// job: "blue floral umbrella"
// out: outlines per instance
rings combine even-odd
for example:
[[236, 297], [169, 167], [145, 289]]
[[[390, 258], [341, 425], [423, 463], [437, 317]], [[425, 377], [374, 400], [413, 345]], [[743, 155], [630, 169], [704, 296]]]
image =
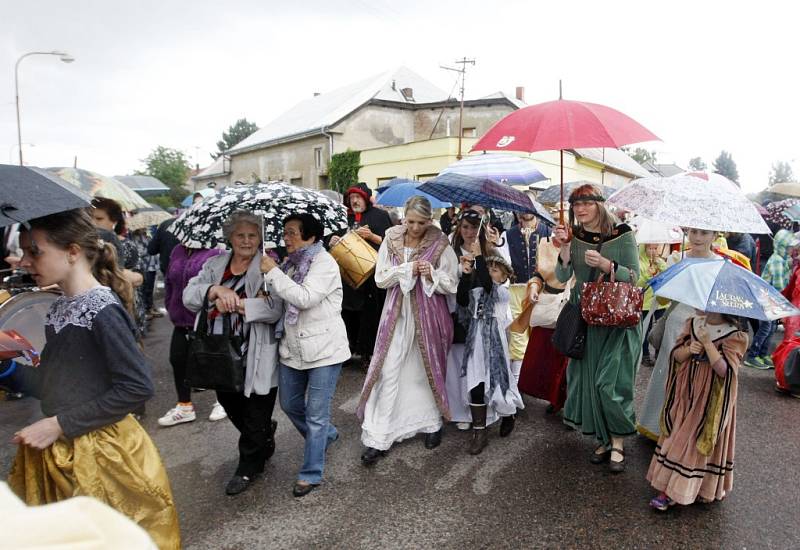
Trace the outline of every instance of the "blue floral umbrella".
[[800, 315], [800, 311], [785, 298], [782, 294], [760, 277], [728, 260], [686, 258], [650, 280], [649, 285], [657, 296], [667, 298], [707, 312], [714, 312], [770, 321], [785, 317]]
[[347, 228], [346, 207], [318, 192], [282, 182], [270, 182], [250, 185], [229, 187], [195, 205], [184, 213], [170, 226], [170, 230], [182, 244], [190, 248], [212, 248], [220, 244], [225, 244], [222, 228], [224, 223], [235, 210], [246, 210], [264, 217], [264, 245], [269, 248], [283, 245], [283, 219], [291, 213], [309, 213], [322, 222], [325, 236]]

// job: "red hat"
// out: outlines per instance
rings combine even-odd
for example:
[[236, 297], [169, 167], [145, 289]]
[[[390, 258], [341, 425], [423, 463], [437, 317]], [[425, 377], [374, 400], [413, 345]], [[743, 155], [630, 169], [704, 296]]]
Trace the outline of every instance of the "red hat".
[[366, 190], [359, 186], [353, 186], [346, 190], [345, 196], [349, 196], [353, 193], [359, 194], [369, 205], [370, 196]]

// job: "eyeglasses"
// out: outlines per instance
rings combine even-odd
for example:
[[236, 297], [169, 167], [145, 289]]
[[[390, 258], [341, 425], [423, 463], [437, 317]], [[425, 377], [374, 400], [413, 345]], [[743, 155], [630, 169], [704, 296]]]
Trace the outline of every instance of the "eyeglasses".
[[301, 236], [301, 233], [295, 230], [284, 230], [284, 236], [293, 237], [297, 237]]

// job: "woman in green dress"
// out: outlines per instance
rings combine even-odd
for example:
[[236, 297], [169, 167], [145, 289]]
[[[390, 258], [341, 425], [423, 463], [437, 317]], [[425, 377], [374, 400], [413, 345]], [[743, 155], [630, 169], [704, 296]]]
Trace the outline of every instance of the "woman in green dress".
[[[595, 436], [599, 443], [589, 460], [595, 464], [609, 463], [609, 469], [616, 474], [625, 470], [623, 437], [635, 433], [636, 429], [633, 401], [633, 392], [636, 368], [641, 350], [641, 329], [638, 323], [633, 327], [588, 326], [584, 359], [570, 359], [567, 371], [567, 398], [564, 410], [564, 422], [582, 433]], [[582, 283], [614, 270], [616, 281], [636, 283], [639, 275], [638, 250], [633, 231], [626, 225], [621, 223], [605, 208], [603, 195], [594, 185], [586, 184], [575, 189], [570, 196], [569, 220], [572, 231], [571, 238], [563, 224], [555, 228], [554, 241], [561, 243], [556, 275], [560, 281], [566, 281], [575, 273], [576, 283], [572, 291], [571, 302], [579, 305]]]

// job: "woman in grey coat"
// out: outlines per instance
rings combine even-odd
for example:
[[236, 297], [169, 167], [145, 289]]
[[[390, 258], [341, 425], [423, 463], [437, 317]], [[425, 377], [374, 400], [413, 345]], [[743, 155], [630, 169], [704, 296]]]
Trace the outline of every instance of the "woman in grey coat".
[[257, 476], [263, 472], [266, 461], [275, 451], [274, 434], [276, 423], [272, 419], [278, 384], [278, 343], [275, 337], [274, 324], [282, 316], [283, 304], [279, 298], [266, 295], [262, 290], [263, 277], [260, 269], [261, 219], [248, 212], [239, 210], [233, 213], [222, 229], [233, 251], [208, 259], [199, 274], [190, 280], [183, 293], [183, 302], [188, 309], [202, 315], [201, 308], [207, 293], [210, 306], [208, 314], [210, 330], [221, 334], [223, 314], [231, 314], [231, 334], [240, 336], [241, 350], [246, 359], [245, 385], [242, 393], [217, 391], [218, 400], [239, 432], [239, 463], [235, 473], [226, 486], [226, 494], [233, 495], [243, 492]]

